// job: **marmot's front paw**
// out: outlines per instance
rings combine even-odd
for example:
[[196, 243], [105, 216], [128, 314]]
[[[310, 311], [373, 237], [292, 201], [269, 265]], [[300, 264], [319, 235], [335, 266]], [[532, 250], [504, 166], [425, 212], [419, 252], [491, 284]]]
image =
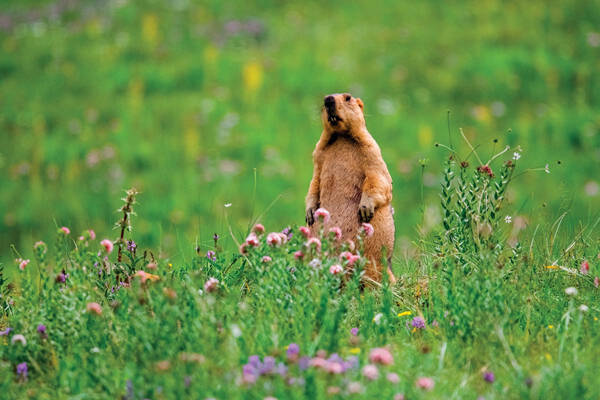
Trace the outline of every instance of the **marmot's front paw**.
[[374, 215], [374, 208], [373, 203], [369, 197], [363, 194], [361, 201], [359, 205], [359, 211], [360, 222], [370, 222]]
[[307, 224], [311, 227], [314, 223], [315, 222], [314, 217], [314, 212], [316, 211], [316, 207], [308, 207], [306, 210], [306, 215], [305, 219]]

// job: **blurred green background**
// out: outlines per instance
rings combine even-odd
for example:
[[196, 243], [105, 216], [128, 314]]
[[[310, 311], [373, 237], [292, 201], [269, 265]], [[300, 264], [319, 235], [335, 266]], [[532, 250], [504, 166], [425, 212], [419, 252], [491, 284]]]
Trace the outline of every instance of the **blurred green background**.
[[[241, 232], [257, 215], [270, 231], [304, 221], [303, 199], [312, 173], [311, 152], [320, 134], [319, 110], [324, 94], [348, 91], [364, 100], [368, 128], [379, 143], [393, 178], [399, 253], [407, 252], [420, 224], [426, 232], [439, 220], [437, 196], [442, 163], [449, 153], [433, 145], [438, 141], [448, 144], [447, 111], [451, 110], [452, 142], [457, 145], [461, 126], [485, 160], [508, 144], [512, 147], [503, 159], [509, 159], [517, 145], [523, 148], [519, 168], [549, 166], [550, 174], [539, 171], [520, 175], [508, 194], [511, 209], [531, 225], [553, 221], [562, 210], [569, 210], [568, 225], [589, 221], [599, 206], [600, 112], [600, 1], [493, 1], [268, 1], [41, 1], [3, 0], [0, 12], [0, 260], [14, 259], [9, 244], [28, 250], [35, 240], [51, 238], [57, 226], [67, 225], [75, 234], [92, 227], [100, 237], [117, 237], [112, 228], [123, 190], [133, 185], [141, 191], [134, 236], [141, 246], [157, 248], [174, 257], [195, 242], [208, 249], [215, 231], [225, 237], [229, 220], [234, 232]], [[425, 217], [422, 223], [421, 181], [424, 185]], [[430, 159], [422, 175], [418, 159]]]

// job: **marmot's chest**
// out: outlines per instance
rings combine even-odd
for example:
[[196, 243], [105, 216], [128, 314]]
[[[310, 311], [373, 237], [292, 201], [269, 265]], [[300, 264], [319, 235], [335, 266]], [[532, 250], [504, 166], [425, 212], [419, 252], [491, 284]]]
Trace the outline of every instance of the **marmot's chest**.
[[359, 203], [362, 192], [362, 187], [365, 177], [365, 159], [358, 144], [350, 139], [341, 137], [336, 140], [327, 147], [323, 153], [322, 166], [320, 180], [320, 189], [321, 197], [329, 198], [333, 197], [339, 200], [353, 201]]

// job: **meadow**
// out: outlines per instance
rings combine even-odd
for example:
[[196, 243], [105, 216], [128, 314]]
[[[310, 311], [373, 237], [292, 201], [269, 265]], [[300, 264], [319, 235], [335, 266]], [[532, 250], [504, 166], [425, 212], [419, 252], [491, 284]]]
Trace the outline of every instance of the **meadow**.
[[[218, 398], [598, 398], [600, 245], [598, 234], [600, 135], [600, 3], [567, 1], [551, 6], [543, 2], [460, 1], [304, 2], [140, 1], [6, 0], [0, 10], [0, 389], [6, 398]], [[328, 231], [311, 243], [302, 233], [305, 195], [312, 172], [311, 153], [321, 131], [319, 113], [324, 94], [347, 91], [364, 100], [368, 128], [379, 143], [393, 179], [397, 237], [393, 268], [399, 283], [366, 288], [360, 283], [361, 259], [351, 266]], [[238, 246], [251, 240], [243, 254]], [[340, 273], [337, 264], [354, 272]]]

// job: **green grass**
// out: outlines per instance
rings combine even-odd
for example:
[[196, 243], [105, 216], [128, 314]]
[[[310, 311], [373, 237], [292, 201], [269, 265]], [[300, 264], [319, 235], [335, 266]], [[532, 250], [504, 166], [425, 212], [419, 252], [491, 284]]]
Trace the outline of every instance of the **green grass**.
[[[0, 331], [14, 329], [0, 338], [0, 389], [6, 398], [265, 398], [390, 398], [402, 392], [408, 398], [598, 398], [599, 363], [598, 253], [598, 187], [600, 80], [598, 73], [600, 5], [597, 1], [559, 3], [482, 1], [282, 2], [172, 1], [59, 2], [7, 0], [0, 11], [0, 301]], [[399, 283], [362, 291], [356, 274], [341, 281], [327, 270], [338, 258], [325, 238], [322, 252], [296, 260], [293, 253], [305, 247], [297, 226], [303, 223], [305, 195], [312, 172], [311, 152], [320, 134], [319, 108], [324, 94], [346, 91], [364, 99], [368, 129], [379, 143], [393, 179], [397, 242], [393, 266]], [[131, 234], [139, 249], [118, 262], [115, 249], [105, 261], [100, 239], [116, 240], [117, 200], [129, 186], [140, 190]], [[299, 344], [301, 356], [316, 357], [319, 351], [358, 358], [358, 366], [338, 375], [311, 368], [302, 370], [285, 355], [289, 343]], [[273, 232], [292, 226], [293, 237], [286, 245], [273, 249], [263, 242], [244, 257], [236, 250], [257, 219]], [[263, 375], [253, 384], [243, 383], [243, 366], [251, 355], [271, 356], [288, 368], [284, 375]], [[373, 383], [360, 374], [373, 348], [385, 346], [394, 356], [394, 365], [378, 366], [380, 377]], [[491, 164], [493, 180], [475, 170], [509, 145], [509, 149]], [[436, 385], [430, 393], [414, 386], [418, 377], [431, 377]], [[142, 284], [134, 272], [143, 269], [160, 277]], [[217, 291], [206, 293], [203, 288], [210, 276], [220, 280]], [[423, 316], [427, 328], [414, 330], [406, 323]], [[85, 310], [90, 301], [102, 305], [101, 316]], [[29, 366], [27, 381], [15, 371], [23, 361]], [[515, 168], [505, 166], [515, 151], [522, 155]], [[48, 242], [47, 253], [32, 248], [38, 239]], [[495, 373], [494, 383], [483, 381], [484, 370]], [[387, 372], [399, 374], [399, 383], [387, 382]], [[578, 273], [584, 260], [591, 265], [589, 274]], [[22, 272], [16, 258], [32, 260]], [[69, 275], [65, 283], [55, 282], [62, 270]], [[321, 270], [309, 265], [313, 258], [322, 260]], [[35, 331], [40, 323], [47, 327], [47, 337]], [[55, 233], [62, 225], [71, 228], [71, 234]], [[578, 295], [566, 295], [566, 287], [577, 287]], [[217, 252], [215, 262], [205, 256], [209, 249]], [[20, 333], [28, 344], [11, 341]], [[156, 257], [157, 270], [146, 267]], [[92, 228], [99, 237], [84, 236]], [[476, 151], [461, 137], [459, 127]]]

